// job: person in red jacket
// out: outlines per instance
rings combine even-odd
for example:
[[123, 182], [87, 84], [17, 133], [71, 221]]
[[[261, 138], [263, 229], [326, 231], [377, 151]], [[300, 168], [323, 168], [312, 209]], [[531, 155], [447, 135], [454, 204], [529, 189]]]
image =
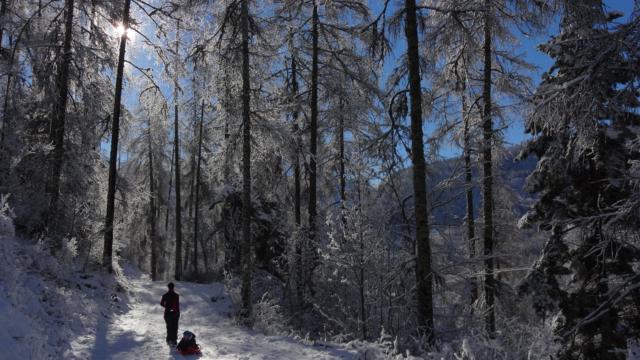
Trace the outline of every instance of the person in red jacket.
[[179, 296], [174, 290], [174, 285], [171, 281], [168, 285], [168, 292], [163, 295], [160, 304], [164, 309], [164, 318], [166, 325], [167, 333], [166, 340], [168, 344], [177, 345], [178, 323], [180, 315]]

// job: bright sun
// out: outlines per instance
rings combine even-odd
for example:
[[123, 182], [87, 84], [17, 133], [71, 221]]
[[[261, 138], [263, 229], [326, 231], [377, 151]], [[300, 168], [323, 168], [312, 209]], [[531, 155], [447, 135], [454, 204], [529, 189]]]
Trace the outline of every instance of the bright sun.
[[[125, 32], [125, 28], [122, 24], [118, 24], [115, 28], [116, 35], [119, 37], [121, 37]], [[127, 37], [129, 40], [133, 40], [134, 38], [135, 33], [131, 28], [127, 28], [126, 31]]]

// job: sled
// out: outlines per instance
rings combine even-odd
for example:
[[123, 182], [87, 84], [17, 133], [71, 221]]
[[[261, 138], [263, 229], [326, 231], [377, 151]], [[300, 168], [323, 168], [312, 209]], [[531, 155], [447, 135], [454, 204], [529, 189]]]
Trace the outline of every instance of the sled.
[[177, 352], [184, 356], [191, 355], [202, 355], [202, 353], [199, 345], [195, 345], [197, 346], [191, 346], [186, 348], [178, 349], [176, 347]]
[[196, 342], [195, 339], [195, 334], [189, 331], [185, 331], [182, 338], [178, 344], [177, 343], [176, 350], [182, 355], [202, 355], [200, 347]]

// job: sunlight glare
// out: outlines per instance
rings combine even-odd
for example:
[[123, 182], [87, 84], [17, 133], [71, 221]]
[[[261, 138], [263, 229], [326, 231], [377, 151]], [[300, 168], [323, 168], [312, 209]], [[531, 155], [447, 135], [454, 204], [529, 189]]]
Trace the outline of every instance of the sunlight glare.
[[[122, 36], [125, 32], [125, 26], [124, 28], [123, 24], [118, 24], [115, 28], [115, 30], [117, 37], [122, 37]], [[134, 40], [135, 33], [131, 28], [127, 28], [126, 30], [127, 38], [130, 40]]]

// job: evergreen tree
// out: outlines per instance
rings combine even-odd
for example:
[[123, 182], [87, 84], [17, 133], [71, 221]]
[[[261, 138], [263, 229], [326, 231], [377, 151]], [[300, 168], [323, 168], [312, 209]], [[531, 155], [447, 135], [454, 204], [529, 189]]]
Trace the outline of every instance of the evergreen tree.
[[69, 89], [69, 69], [72, 58], [71, 47], [73, 32], [74, 0], [65, 0], [65, 26], [64, 37], [61, 60], [58, 71], [58, 77], [56, 82], [58, 87], [58, 97], [55, 108], [50, 134], [50, 140], [54, 147], [53, 154], [50, 164], [50, 174], [47, 185], [47, 191], [50, 198], [48, 212], [46, 217], [48, 225], [59, 224], [56, 220], [59, 192], [59, 185], [64, 153], [64, 143], [65, 127], [66, 107]]
[[635, 130], [640, 120], [638, 113], [638, 82], [640, 78], [640, 54], [626, 44], [637, 43], [640, 33], [640, 22], [636, 14], [627, 24], [615, 24], [618, 13], [607, 13], [601, 0], [564, 1], [560, 33], [540, 48], [554, 59], [554, 64], [544, 77], [534, 96], [533, 111], [527, 122], [527, 131], [536, 137], [524, 149], [523, 155], [535, 155], [538, 160], [536, 168], [527, 181], [528, 190], [539, 194], [539, 199], [522, 220], [523, 224], [537, 222], [550, 233], [542, 255], [522, 286], [521, 290], [533, 293], [537, 310], [543, 314], [558, 315], [555, 330], [563, 343], [559, 355], [561, 359], [623, 359], [625, 355], [615, 349], [626, 349], [628, 339], [638, 338], [640, 311], [638, 304], [640, 279], [634, 269], [639, 259], [637, 213], [624, 206], [638, 192], [630, 164], [637, 162], [640, 154], [632, 144], [638, 139]]

